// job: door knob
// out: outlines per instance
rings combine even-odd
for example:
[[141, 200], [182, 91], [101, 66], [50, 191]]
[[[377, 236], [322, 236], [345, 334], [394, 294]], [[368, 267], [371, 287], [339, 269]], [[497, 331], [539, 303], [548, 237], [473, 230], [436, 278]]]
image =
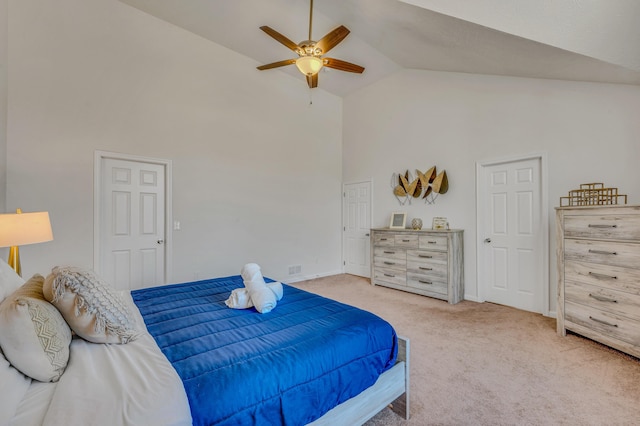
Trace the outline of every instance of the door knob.
[[491, 243], [491, 239], [489, 238], [485, 238], [484, 243]]
[[163, 239], [159, 239], [158, 241], [157, 239], [157, 244], [163, 244], [164, 242], [164, 240]]

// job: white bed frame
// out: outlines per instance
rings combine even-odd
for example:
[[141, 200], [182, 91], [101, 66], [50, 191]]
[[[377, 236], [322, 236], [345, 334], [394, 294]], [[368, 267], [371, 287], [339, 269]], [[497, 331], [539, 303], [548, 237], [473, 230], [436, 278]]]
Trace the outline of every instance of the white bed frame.
[[409, 416], [409, 388], [410, 344], [409, 339], [398, 336], [398, 342], [399, 346], [396, 364], [380, 376], [374, 385], [368, 388], [356, 396], [335, 407], [317, 420], [309, 424], [313, 426], [334, 426], [338, 424], [361, 425], [388, 406], [399, 415], [408, 420]]

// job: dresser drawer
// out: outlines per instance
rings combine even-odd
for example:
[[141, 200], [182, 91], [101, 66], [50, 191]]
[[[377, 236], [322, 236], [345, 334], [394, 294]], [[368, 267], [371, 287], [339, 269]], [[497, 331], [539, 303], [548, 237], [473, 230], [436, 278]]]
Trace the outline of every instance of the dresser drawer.
[[437, 263], [446, 265], [448, 257], [447, 253], [433, 251], [421, 250], [407, 250], [407, 262], [429, 263], [430, 264]]
[[633, 240], [640, 240], [640, 215], [594, 215], [576, 216], [566, 215], [564, 222], [564, 237], [569, 238], [574, 237], [600, 239]]
[[435, 263], [431, 264], [426, 263], [414, 262], [407, 260], [407, 272], [410, 272], [423, 275], [432, 278], [446, 281], [448, 274], [448, 269], [446, 264]]
[[434, 235], [425, 235], [423, 236], [419, 236], [419, 243], [418, 247], [421, 249], [444, 251], [446, 252], [448, 247], [448, 240], [446, 236]]
[[404, 258], [402, 259], [388, 258], [376, 256], [374, 259], [374, 266], [377, 268], [381, 268], [401, 270], [406, 270], [406, 259]]
[[640, 268], [640, 243], [629, 243], [589, 240], [569, 239], [565, 239], [564, 244], [565, 248], [564, 257], [565, 261], [569, 260], [631, 268], [636, 269]]
[[401, 260], [406, 260], [406, 250], [404, 249], [392, 247], [374, 247], [374, 258], [379, 258]]
[[575, 282], [567, 280], [565, 284], [565, 302], [569, 302], [588, 306], [638, 321], [638, 326], [640, 326], [640, 295], [628, 293], [588, 284]]
[[395, 238], [394, 234], [389, 234], [384, 232], [382, 233], [375, 233], [374, 236], [374, 245], [377, 246], [391, 246], [391, 247], [395, 246]]
[[[568, 323], [573, 323], [589, 329], [605, 338], [612, 338], [620, 340], [636, 346], [640, 345], [640, 323], [636, 321], [611, 312], [598, 309], [592, 306], [587, 306], [571, 302], [565, 302], [565, 318]], [[567, 328], [571, 328], [570, 324], [567, 324]]]
[[382, 284], [387, 283], [398, 286], [406, 286], [406, 272], [392, 269], [375, 267], [374, 270], [374, 284]]
[[448, 285], [446, 279], [440, 279], [425, 275], [411, 272], [407, 272], [407, 286], [413, 288], [419, 289], [437, 295], [446, 297], [448, 292]]
[[640, 269], [633, 269], [593, 263], [589, 263], [574, 261], [566, 261], [565, 266], [564, 279], [568, 282], [591, 284], [599, 287], [640, 295]]
[[414, 234], [404, 235], [396, 235], [394, 242], [395, 246], [399, 247], [410, 248], [418, 248], [418, 235]]

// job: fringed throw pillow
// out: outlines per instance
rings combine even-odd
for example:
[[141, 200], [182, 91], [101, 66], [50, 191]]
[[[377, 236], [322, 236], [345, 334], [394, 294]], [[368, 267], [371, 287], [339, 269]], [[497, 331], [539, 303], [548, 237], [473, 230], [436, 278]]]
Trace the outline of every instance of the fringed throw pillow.
[[137, 338], [139, 334], [135, 327], [134, 317], [115, 289], [99, 278], [91, 271], [74, 267], [55, 267], [46, 279], [43, 288], [45, 298], [51, 302], [61, 313], [73, 331], [79, 336], [88, 341], [95, 343], [113, 343], [124, 344]]

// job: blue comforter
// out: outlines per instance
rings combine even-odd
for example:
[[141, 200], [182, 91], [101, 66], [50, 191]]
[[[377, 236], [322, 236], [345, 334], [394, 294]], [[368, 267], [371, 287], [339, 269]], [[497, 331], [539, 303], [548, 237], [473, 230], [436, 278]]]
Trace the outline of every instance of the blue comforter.
[[285, 285], [283, 298], [272, 312], [260, 315], [254, 308], [238, 310], [227, 308], [224, 302], [234, 288], [243, 287], [241, 276], [229, 277], [132, 291], [133, 298], [143, 316], [149, 331], [182, 379], [190, 404], [194, 425], [303, 425], [316, 419], [335, 406], [358, 394], [376, 382], [379, 375], [394, 364], [397, 353], [397, 339], [394, 329], [385, 321], [371, 313]]

